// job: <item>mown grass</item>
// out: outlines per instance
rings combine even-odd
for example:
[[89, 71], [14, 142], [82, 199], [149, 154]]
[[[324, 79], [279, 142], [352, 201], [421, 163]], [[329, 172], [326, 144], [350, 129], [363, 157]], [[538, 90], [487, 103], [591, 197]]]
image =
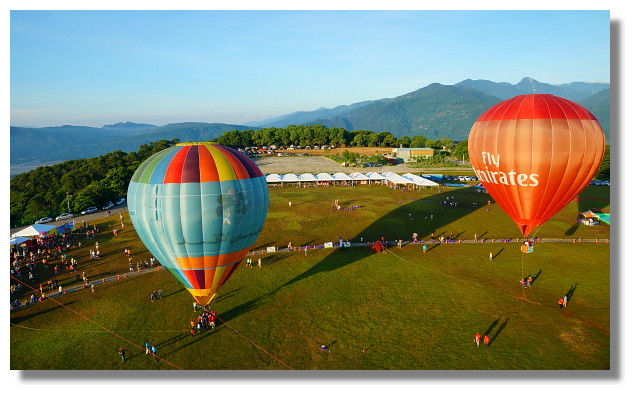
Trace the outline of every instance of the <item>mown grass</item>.
[[[195, 317], [191, 295], [165, 270], [97, 285], [95, 294], [86, 289], [56, 298], [65, 308], [50, 300], [11, 314], [11, 369], [269, 369], [373, 370], [382, 369], [610, 369], [610, 243], [538, 243], [533, 254], [521, 254], [517, 243], [493, 243], [435, 245], [423, 256], [420, 245], [408, 245], [378, 254], [368, 247], [311, 250], [304, 252], [280, 252], [263, 256], [263, 269], [240, 267], [212, 305], [225, 323], [192, 338], [187, 334], [190, 319]], [[406, 192], [373, 185], [354, 187], [308, 188], [272, 188], [270, 211], [266, 226], [255, 247], [315, 244], [349, 238], [355, 242], [371, 242], [383, 236], [388, 240], [408, 240], [414, 231], [421, 236], [458, 234], [460, 239], [518, 237], [518, 229], [496, 204], [487, 205], [490, 196], [467, 189], [433, 189]], [[538, 236], [548, 238], [608, 238], [610, 226], [576, 226], [577, 212], [593, 207], [610, 210], [608, 187], [589, 187], [581, 196], [588, 198], [572, 203], [537, 231]], [[104, 259], [90, 262], [86, 247], [73, 253], [80, 257], [80, 266], [92, 279], [129, 270], [123, 248], [132, 248], [134, 261], [149, 257], [128, 221], [117, 238], [105, 231], [98, 240]], [[147, 340], [157, 344], [162, 361], [155, 362], [139, 348]], [[477, 331], [492, 337], [492, 346], [476, 348], [471, 339]], [[559, 310], [556, 299], [573, 289], [569, 307]], [[532, 288], [522, 288], [518, 281], [529, 274], [537, 278]], [[129, 360], [122, 364], [115, 349], [123, 344], [128, 350]], [[57, 276], [65, 287], [75, 282], [72, 272]], [[162, 288], [164, 299], [151, 303], [150, 292]], [[460, 207], [442, 206], [439, 201], [454, 196]], [[113, 217], [100, 220], [102, 229], [120, 222]], [[337, 198], [344, 209], [333, 211], [331, 202]], [[329, 346], [330, 353], [319, 351], [322, 344]], [[492, 263], [488, 260], [489, 252], [496, 254]], [[473, 201], [480, 207], [469, 212]], [[38, 276], [49, 275], [39, 269]], [[343, 210], [358, 205], [361, 209]]]

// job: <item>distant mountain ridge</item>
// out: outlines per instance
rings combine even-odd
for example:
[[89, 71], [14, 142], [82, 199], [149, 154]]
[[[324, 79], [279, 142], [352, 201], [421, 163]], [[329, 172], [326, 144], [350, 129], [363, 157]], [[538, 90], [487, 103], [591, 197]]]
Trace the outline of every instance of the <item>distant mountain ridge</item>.
[[466, 140], [473, 123], [485, 110], [502, 101], [518, 95], [536, 93], [549, 93], [578, 102], [590, 110], [600, 121], [610, 143], [610, 85], [606, 83], [591, 83], [577, 82], [555, 85], [542, 83], [531, 78], [524, 78], [517, 84], [467, 79], [453, 85], [433, 84], [394, 98], [364, 101], [348, 105], [342, 105], [331, 109], [321, 108], [314, 111], [300, 111], [267, 120], [241, 125], [187, 122], [159, 126], [139, 123], [127, 122], [105, 125], [101, 128], [68, 125], [42, 128], [10, 127], [10, 164], [36, 163], [93, 157], [117, 150], [128, 152], [138, 150], [140, 145], [163, 139], [170, 140], [177, 138], [182, 141], [205, 141], [213, 139], [230, 130], [252, 130], [271, 127], [286, 127], [290, 125], [312, 125], [321, 124], [327, 127], [340, 127], [350, 130], [388, 131], [397, 137], [422, 134], [429, 139], [449, 138], [455, 140]]
[[241, 130], [254, 129], [243, 125], [236, 125], [216, 123], [202, 123], [188, 122], [158, 126], [128, 122], [112, 125], [106, 125], [101, 128], [68, 125], [56, 127], [36, 128], [10, 127], [10, 164], [40, 163], [44, 162], [95, 157], [110, 152], [118, 150], [129, 152], [138, 150], [141, 145], [164, 139], [169, 140], [176, 138], [183, 142], [188, 141], [207, 141], [215, 138], [230, 130]]

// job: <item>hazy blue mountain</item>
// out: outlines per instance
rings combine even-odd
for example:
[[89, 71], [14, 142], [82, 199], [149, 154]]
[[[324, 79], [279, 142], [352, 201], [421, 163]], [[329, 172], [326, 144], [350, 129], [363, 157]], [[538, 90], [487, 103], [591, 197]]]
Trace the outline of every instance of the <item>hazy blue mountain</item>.
[[[245, 125], [265, 128], [272, 127], [286, 127], [290, 125], [296, 125], [305, 124], [320, 119], [327, 119], [339, 116], [345, 113], [372, 103], [376, 102], [376, 100], [369, 100], [348, 105], [342, 105], [329, 109], [321, 107], [313, 111], [299, 111], [273, 118], [260, 121], [246, 123]], [[381, 99], [377, 101], [388, 100], [386, 99]]]
[[34, 128], [10, 127], [10, 164], [19, 164], [34, 163], [95, 157], [112, 151], [121, 150], [125, 152], [137, 151], [142, 144], [164, 139], [169, 140], [176, 138], [183, 142], [188, 141], [207, 141], [219, 136], [230, 130], [242, 130], [251, 129], [243, 125], [233, 125], [214, 123], [181, 123], [158, 126], [147, 125], [126, 123], [120, 124], [116, 127], [105, 127], [101, 128], [74, 126], [67, 125], [58, 127]]
[[506, 82], [499, 83], [486, 80], [474, 80], [468, 79], [455, 84], [480, 90], [490, 95], [506, 100], [515, 96], [536, 93], [553, 94], [574, 101], [579, 101], [611, 86], [607, 83], [592, 83], [576, 82], [565, 84], [554, 85], [543, 83], [531, 78], [525, 77], [518, 83], [514, 85]]
[[147, 130], [157, 128], [160, 126], [148, 124], [142, 124], [130, 122], [121, 122], [116, 124], [104, 125], [102, 129], [110, 129], [125, 130], [132, 131]]

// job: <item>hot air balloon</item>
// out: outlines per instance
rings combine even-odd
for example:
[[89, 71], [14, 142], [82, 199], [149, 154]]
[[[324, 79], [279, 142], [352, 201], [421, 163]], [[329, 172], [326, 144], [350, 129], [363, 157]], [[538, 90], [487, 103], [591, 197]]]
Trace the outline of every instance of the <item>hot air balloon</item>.
[[580, 105], [569, 100], [548, 94], [520, 95], [495, 105], [478, 118], [471, 129], [468, 141], [468, 149], [472, 165], [479, 179], [494, 199], [515, 222], [526, 238], [535, 227], [544, 223], [569, 203], [582, 191], [597, 172], [605, 151], [605, 136], [601, 125], [592, 113]]
[[269, 202], [268, 189], [265, 178], [257, 166], [243, 154], [231, 148], [212, 143], [180, 143], [157, 153], [144, 161], [134, 173], [128, 188], [128, 208], [133, 225], [143, 243], [159, 262], [171, 272], [189, 291], [201, 305], [208, 305], [234, 272], [262, 231], [267, 214]]

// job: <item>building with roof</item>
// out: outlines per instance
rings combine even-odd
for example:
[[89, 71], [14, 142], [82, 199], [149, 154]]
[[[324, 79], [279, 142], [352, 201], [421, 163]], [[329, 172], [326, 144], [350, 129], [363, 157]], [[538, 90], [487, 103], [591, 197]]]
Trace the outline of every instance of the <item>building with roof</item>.
[[416, 161], [416, 157], [432, 158], [434, 151], [432, 148], [421, 147], [423, 148], [393, 148], [391, 155], [394, 158], [403, 160], [403, 162], [412, 162]]

